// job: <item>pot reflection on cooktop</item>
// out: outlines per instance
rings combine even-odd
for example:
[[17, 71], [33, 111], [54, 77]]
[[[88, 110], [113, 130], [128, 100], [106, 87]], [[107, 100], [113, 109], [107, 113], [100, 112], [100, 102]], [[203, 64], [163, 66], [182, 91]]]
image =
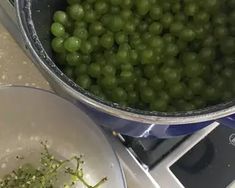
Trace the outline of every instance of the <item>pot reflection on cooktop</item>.
[[230, 183], [234, 181], [235, 177], [235, 145], [230, 143], [231, 139], [231, 135], [235, 135], [235, 131], [232, 129], [221, 125], [218, 127], [204, 139], [200, 142], [173, 165], [170, 169], [185, 187], [196, 188], [206, 188], [210, 187], [217, 188], [223, 188], [227, 187]]
[[157, 164], [172, 151], [184, 141], [189, 137], [187, 136], [183, 136], [170, 139], [159, 139], [154, 137], [142, 138], [134, 138], [126, 136], [122, 136], [125, 140], [124, 144], [133, 151], [141, 163], [145, 165], [150, 169], [154, 167]]

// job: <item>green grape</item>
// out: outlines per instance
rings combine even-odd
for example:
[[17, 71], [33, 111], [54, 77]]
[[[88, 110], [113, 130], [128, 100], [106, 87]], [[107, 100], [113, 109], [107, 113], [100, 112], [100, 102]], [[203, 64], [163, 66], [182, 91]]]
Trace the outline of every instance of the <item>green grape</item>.
[[185, 28], [185, 30], [184, 28], [180, 34], [180, 38], [184, 41], [189, 42], [194, 40], [196, 35], [194, 31], [195, 30], [193, 30], [189, 28]]
[[124, 27], [123, 29], [126, 33], [130, 34], [135, 32], [136, 28], [136, 26], [134, 22], [130, 20], [127, 20], [124, 25]]
[[64, 39], [60, 37], [57, 37], [53, 39], [51, 43], [52, 48], [54, 52], [61, 53], [65, 51], [64, 44]]
[[64, 70], [65, 75], [72, 79], [73, 79], [74, 75], [74, 71], [72, 67], [66, 66], [66, 68]]
[[173, 22], [173, 18], [174, 19], [172, 14], [169, 13], [165, 13], [161, 18], [161, 22], [164, 28], [169, 28]]
[[128, 50], [123, 49], [119, 49], [116, 56], [118, 62], [123, 63], [127, 63], [129, 60], [129, 56], [130, 58]]
[[194, 94], [200, 94], [204, 91], [205, 87], [205, 83], [204, 83], [203, 79], [199, 78], [193, 78], [189, 80], [189, 87], [192, 91]]
[[153, 89], [149, 87], [144, 87], [142, 91], [140, 91], [141, 98], [143, 102], [147, 103], [151, 103], [154, 99], [155, 98], [155, 94]]
[[81, 20], [77, 20], [79, 21], [75, 21], [74, 24], [74, 29], [78, 28], [82, 28], [87, 29], [88, 24], [85, 22]]
[[210, 86], [207, 86], [204, 90], [203, 94], [203, 98], [207, 101], [214, 101], [218, 100], [219, 96], [220, 98], [219, 92], [217, 92], [217, 91], [214, 87]]
[[79, 38], [75, 37], [71, 37], [67, 38], [64, 42], [64, 47], [67, 51], [72, 52], [74, 52], [80, 49], [81, 45], [81, 40]]
[[177, 13], [179, 13], [181, 9], [181, 3], [180, 2], [176, 2], [174, 3], [173, 1], [171, 6], [172, 12]]
[[187, 2], [184, 8], [184, 11], [186, 15], [191, 16], [193, 16], [198, 13], [198, 7], [196, 3], [194, 2], [189, 2], [188, 4]]
[[70, 66], [74, 66], [78, 65], [81, 60], [81, 55], [79, 53], [75, 52], [71, 53], [68, 53], [66, 57], [66, 60], [67, 62]]
[[123, 1], [124, 0], [110, 0], [110, 3], [113, 5], [121, 5]]
[[92, 82], [90, 78], [90, 77], [85, 74], [81, 75], [79, 75], [76, 80], [76, 83], [84, 89], [89, 89], [90, 86]]
[[124, 21], [121, 16], [115, 15], [114, 15], [110, 17], [109, 28], [111, 31], [116, 32], [120, 31], [123, 27], [124, 25]]
[[138, 92], [134, 91], [130, 91], [129, 93], [128, 91], [128, 98], [127, 96], [128, 100], [127, 98], [128, 104], [133, 105], [137, 104], [139, 101], [139, 97]]
[[189, 77], [197, 77], [202, 74], [203, 71], [202, 66], [200, 63], [196, 62], [188, 62], [185, 67], [184, 70], [185, 75], [187, 75]]
[[97, 63], [93, 63], [89, 65], [88, 69], [88, 73], [91, 77], [96, 78], [98, 78], [100, 76], [101, 72], [101, 70], [102, 70], [100, 65]]
[[185, 85], [183, 83], [179, 82], [177, 83], [176, 83], [170, 86], [169, 91], [170, 96], [173, 98], [183, 98], [185, 89]]
[[122, 9], [124, 10], [121, 10], [120, 14], [122, 18], [122, 19], [127, 20], [131, 19], [133, 16], [133, 14], [131, 10], [127, 9]]
[[228, 34], [228, 30], [226, 26], [217, 26], [214, 30], [214, 34], [216, 38], [221, 39], [225, 38]]
[[131, 9], [134, 3], [133, 0], [123, 0], [120, 6], [124, 9]]
[[177, 69], [166, 67], [164, 67], [160, 70], [164, 80], [167, 82], [171, 84], [172, 83], [176, 83], [181, 79], [181, 75], [180, 74], [178, 70], [177, 72]]
[[123, 83], [129, 83], [133, 81], [134, 75], [132, 71], [125, 70], [121, 72], [120, 74], [120, 78], [122, 82]]
[[65, 33], [65, 29], [63, 25], [57, 22], [56, 22], [52, 24], [51, 27], [51, 33], [56, 37], [62, 37]]
[[157, 22], [153, 22], [149, 27], [149, 32], [155, 35], [158, 35], [162, 33], [163, 29], [162, 25], [161, 24]]
[[112, 65], [106, 64], [108, 65], [105, 65], [102, 69], [102, 73], [105, 75], [115, 75], [116, 71], [115, 67]]
[[115, 102], [121, 102], [126, 101], [128, 96], [126, 91], [122, 88], [120, 87], [116, 87], [118, 88], [114, 88], [112, 93], [112, 97]]
[[98, 14], [104, 14], [108, 12], [109, 6], [107, 2], [103, 0], [100, 0], [96, 1], [94, 6], [95, 10]]
[[136, 0], [136, 2], [135, 2], [138, 14], [142, 16], [145, 15], [150, 11], [151, 5], [149, 1], [150, 0]]
[[77, 76], [78, 76], [82, 74], [86, 74], [88, 70], [88, 65], [83, 63], [79, 64], [78, 64], [75, 70], [76, 77]]
[[99, 38], [96, 36], [92, 36], [89, 40], [91, 44], [92, 45], [94, 50], [97, 50], [100, 44], [99, 42]]
[[98, 17], [98, 16], [94, 10], [92, 9], [85, 11], [84, 19], [87, 23], [91, 23], [95, 22]]
[[154, 51], [153, 50], [149, 48], [150, 49], [146, 49], [142, 50], [141, 54], [141, 58], [142, 64], [150, 64], [154, 62]]
[[227, 16], [225, 14], [221, 13], [217, 15], [214, 15], [213, 20], [213, 24], [217, 26], [219, 25], [222, 26], [226, 24], [227, 20]]
[[168, 106], [167, 102], [163, 100], [160, 98], [158, 99], [156, 99], [150, 103], [150, 109], [154, 111], [162, 112], [166, 112], [168, 107]]
[[194, 19], [196, 23], [203, 24], [207, 23], [209, 21], [210, 17], [210, 15], [205, 11], [199, 11], [198, 13], [194, 15]]
[[102, 77], [101, 83], [102, 87], [106, 89], [111, 89], [115, 88], [117, 84], [117, 80], [115, 76], [110, 75], [106, 75], [103, 79]]
[[102, 88], [101, 90], [100, 86], [96, 85], [92, 85], [90, 88], [91, 93], [92, 93], [97, 96], [103, 95]]
[[168, 43], [165, 49], [165, 54], [168, 56], [177, 56], [179, 52], [179, 50], [177, 46], [178, 45], [176, 45], [173, 43]]
[[75, 20], [80, 20], [84, 17], [85, 13], [83, 7], [81, 5], [77, 4], [73, 4], [69, 7], [67, 8], [69, 8], [68, 12], [70, 17]]
[[235, 38], [233, 37], [226, 37], [221, 43], [221, 47], [220, 47], [222, 52], [227, 55], [234, 54], [235, 52]]
[[156, 75], [152, 77], [149, 82], [149, 86], [153, 87], [151, 88], [158, 91], [159, 91], [164, 87], [164, 83], [165, 84], [163, 79], [157, 75]]
[[96, 21], [96, 22], [90, 24], [89, 29], [89, 33], [92, 35], [99, 36], [104, 33], [105, 30], [101, 22]]
[[88, 31], [84, 28], [76, 28], [73, 33], [74, 36], [82, 40], [86, 40], [88, 37]]
[[109, 49], [113, 46], [114, 40], [113, 34], [111, 33], [105, 33], [105, 34], [101, 36], [100, 41], [101, 46], [107, 49]]
[[172, 33], [178, 36], [181, 32], [183, 30], [184, 26], [182, 22], [175, 22], [171, 24], [170, 29], [171, 33]]
[[87, 41], [83, 41], [81, 45], [80, 51], [84, 54], [89, 54], [93, 51], [93, 47], [91, 42]]
[[154, 76], [155, 74], [156, 76], [156, 69], [154, 65], [146, 65], [144, 68], [144, 73], [147, 78], [150, 78]]
[[115, 34], [115, 39], [116, 43], [120, 45], [127, 42], [128, 40], [128, 39], [127, 35], [123, 32], [119, 32]]
[[164, 47], [164, 42], [162, 38], [158, 36], [151, 36], [148, 40], [148, 46], [149, 44], [152, 48], [159, 49], [163, 49]]
[[60, 23], [61, 24], [65, 26], [67, 25], [68, 19], [68, 14], [67, 16], [66, 12], [62, 11], [56, 11], [54, 14], [53, 18], [54, 22]]

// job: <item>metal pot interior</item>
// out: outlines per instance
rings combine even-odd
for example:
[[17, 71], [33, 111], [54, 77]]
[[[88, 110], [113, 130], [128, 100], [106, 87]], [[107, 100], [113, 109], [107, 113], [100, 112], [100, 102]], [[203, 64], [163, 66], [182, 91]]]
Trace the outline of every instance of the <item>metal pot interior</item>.
[[[89, 98], [93, 100], [97, 107], [102, 104], [112, 108], [120, 111], [125, 114], [126, 112], [137, 115], [141, 116], [145, 116], [145, 118], [151, 117], [152, 119], [157, 118], [173, 118], [173, 122], [183, 118], [189, 118], [187, 122], [196, 122], [195, 118], [199, 118], [198, 121], [200, 121], [200, 116], [202, 121], [215, 118], [216, 117], [223, 117], [231, 114], [234, 109], [235, 101], [232, 101], [225, 103], [213, 106], [203, 109], [195, 111], [189, 112], [166, 113], [145, 111], [134, 109], [128, 108], [124, 108], [116, 104], [105, 101], [100, 100], [95, 96], [87, 92], [77, 85], [70, 79], [62, 73], [56, 65], [54, 57], [50, 45], [51, 37], [50, 31], [50, 27], [52, 20], [53, 13], [57, 10], [62, 9], [66, 6], [66, 1], [49, 0], [26, 0], [24, 1], [19, 1], [19, 7], [22, 11], [20, 17], [24, 17], [23, 20], [23, 24], [26, 29], [26, 34], [30, 41], [32, 45], [33, 49], [37, 54], [43, 61], [46, 66], [64, 83], [65, 83], [76, 91]], [[194, 120], [190, 120], [190, 118], [194, 118]], [[212, 114], [211, 118], [207, 118], [211, 115]]]

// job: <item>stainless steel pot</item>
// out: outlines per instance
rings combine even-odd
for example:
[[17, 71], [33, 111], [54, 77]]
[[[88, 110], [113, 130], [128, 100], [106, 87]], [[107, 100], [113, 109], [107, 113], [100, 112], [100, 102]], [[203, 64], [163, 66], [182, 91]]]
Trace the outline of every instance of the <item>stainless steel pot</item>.
[[[47, 141], [50, 147], [50, 151], [56, 154], [59, 158], [63, 159], [70, 158], [75, 155], [79, 156], [83, 153], [85, 162], [84, 169], [84, 176], [92, 186], [104, 177], [108, 178], [107, 182], [103, 184], [102, 188], [125, 188], [126, 186], [124, 177], [118, 160], [115, 154], [102, 131], [92, 122], [90, 118], [86, 115], [74, 105], [60, 97], [52, 93], [37, 89], [22, 87], [0, 87], [0, 144], [0, 178], [19, 167], [20, 163], [30, 163], [35, 164], [39, 161], [42, 148], [39, 141]], [[16, 156], [23, 156], [24, 160], [16, 160]]]
[[153, 136], [163, 138], [187, 134], [191, 133], [208, 125], [215, 120], [222, 121], [226, 123], [230, 123], [234, 120], [234, 116], [230, 116], [235, 113], [235, 101], [232, 101], [214, 106], [201, 110], [190, 112], [172, 113], [149, 112], [128, 108], [124, 108], [119, 105], [100, 100], [95, 96], [87, 92], [77, 85], [59, 70], [54, 62], [54, 58], [50, 46], [51, 36], [49, 30], [52, 19], [53, 12], [65, 6], [65, 1], [47, 0], [43, 0], [39, 1], [35, 0], [16, 0], [16, 6], [20, 29], [22, 31], [26, 46], [39, 70], [43, 73], [57, 93], [66, 97], [75, 102], [95, 120], [99, 124], [108, 128], [130, 136], [141, 137]]

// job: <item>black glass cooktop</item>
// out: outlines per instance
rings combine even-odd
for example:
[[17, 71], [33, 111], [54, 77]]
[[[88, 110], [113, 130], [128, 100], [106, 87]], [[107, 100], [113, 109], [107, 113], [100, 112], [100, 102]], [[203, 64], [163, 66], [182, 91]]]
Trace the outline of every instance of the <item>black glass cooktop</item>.
[[186, 188], [206, 188], [210, 187], [217, 188], [235, 188], [235, 130], [224, 126], [220, 125], [213, 131], [204, 139], [200, 142], [180, 159], [170, 168], [174, 174]]

